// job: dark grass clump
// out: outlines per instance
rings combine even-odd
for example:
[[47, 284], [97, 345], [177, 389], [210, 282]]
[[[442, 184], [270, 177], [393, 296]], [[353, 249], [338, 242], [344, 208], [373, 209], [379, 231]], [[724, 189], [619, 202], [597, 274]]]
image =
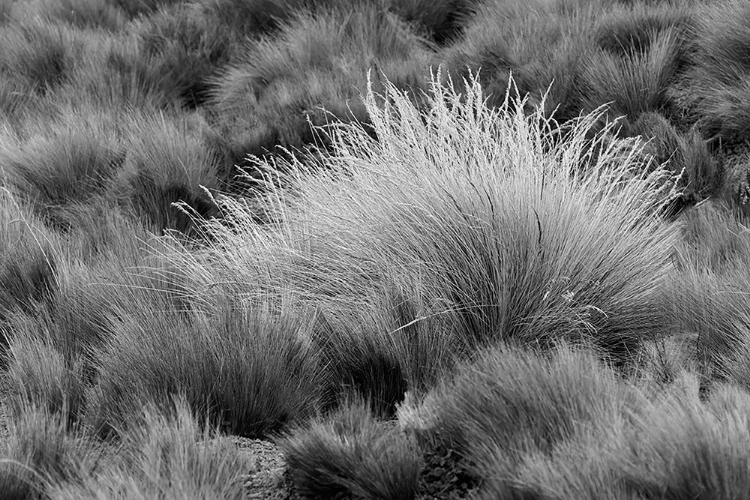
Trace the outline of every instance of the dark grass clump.
[[353, 1], [345, 0], [198, 0], [206, 15], [217, 18], [218, 24], [229, 28], [240, 36], [256, 37], [275, 33], [283, 29], [284, 25], [294, 23], [296, 17], [301, 14], [310, 13], [318, 15], [333, 11], [344, 13], [363, 9], [376, 8], [389, 11], [397, 15], [412, 26], [414, 30], [439, 44], [449, 43], [459, 34], [465, 19], [473, 10], [478, 0], [440, 0], [436, 1], [414, 0], [359, 0]]
[[179, 4], [168, 8], [163, 8], [146, 19], [138, 27], [142, 57], [147, 59], [154, 72], [165, 76], [161, 81], [171, 86], [163, 92], [173, 95], [186, 106], [192, 108], [202, 105], [209, 96], [211, 88], [210, 81], [230, 60], [240, 46], [231, 32], [215, 18], [207, 17], [197, 4]]
[[22, 79], [26, 87], [38, 94], [45, 95], [66, 81], [73, 62], [76, 38], [70, 30], [62, 26], [52, 24], [41, 19], [32, 19], [11, 23], [0, 32], [0, 44], [4, 47], [0, 59], [0, 73], [7, 73]]
[[653, 112], [645, 112], [632, 124], [626, 123], [620, 133], [628, 136], [640, 136], [648, 142], [643, 152], [652, 156], [654, 161], [659, 164], [666, 164], [675, 174], [680, 176], [683, 191], [682, 196], [686, 203], [697, 203], [716, 194], [721, 186], [722, 175], [717, 159], [711, 154], [707, 143], [695, 128], [686, 133], [681, 133], [661, 114]]
[[146, 401], [163, 407], [174, 394], [183, 394], [193, 409], [209, 415], [213, 425], [233, 434], [259, 438], [279, 430], [291, 422], [303, 420], [318, 409], [328, 381], [317, 350], [306, 337], [307, 319], [288, 314], [277, 317], [270, 312], [225, 307], [213, 313], [170, 312], [157, 290], [144, 294], [144, 308], [162, 304], [159, 316], [155, 316], [147, 311], [130, 313], [115, 325], [113, 334], [96, 354], [99, 377], [92, 395], [94, 428], [119, 431], [128, 428], [128, 421]]
[[646, 33], [647, 47], [643, 52], [631, 50], [622, 55], [601, 49], [591, 54], [582, 72], [579, 87], [582, 109], [588, 111], [595, 109], [604, 104], [610, 104], [610, 112], [614, 118], [623, 115], [634, 121], [643, 113], [662, 109], [667, 106], [667, 90], [677, 70], [681, 56], [681, 40], [679, 32], [674, 29]]
[[[443, 482], [443, 487], [454, 493], [469, 486], [479, 498], [548, 498], [552, 492], [559, 492], [562, 498], [629, 498], [611, 494], [623, 490], [609, 460], [608, 445], [615, 449], [619, 441], [619, 416], [637, 401], [633, 391], [620, 382], [614, 372], [600, 365], [594, 353], [559, 346], [544, 354], [505, 345], [482, 350], [471, 362], [464, 363], [454, 377], [447, 381], [422, 401], [411, 402], [400, 409], [399, 415], [403, 426], [417, 437], [423, 448], [443, 457], [443, 466], [455, 479], [451, 482]], [[562, 474], [550, 482], [554, 467], [568, 468], [569, 476]], [[575, 461], [559, 460], [560, 454], [575, 452]], [[546, 460], [554, 463], [545, 474], [541, 469]]]
[[60, 120], [50, 123], [41, 123], [34, 129], [27, 131], [29, 138], [5, 144], [0, 151], [0, 166], [5, 172], [6, 178], [25, 199], [29, 200], [39, 215], [52, 227], [63, 229], [67, 226], [61, 213], [70, 204], [90, 202], [96, 195], [103, 194], [123, 162], [125, 154], [120, 146], [113, 126], [100, 116], [83, 119], [71, 113]]
[[41, 228], [42, 224], [29, 213], [29, 209], [25, 206], [5, 188], [0, 188], [0, 331], [3, 335], [2, 344], [8, 343], [4, 333], [6, 327], [5, 323], [13, 311], [33, 312], [39, 304], [49, 299], [53, 294], [57, 284], [56, 277], [57, 262], [51, 250], [50, 234]]
[[[142, 219], [151, 227], [158, 231], [173, 229], [184, 232], [191, 232], [194, 224], [185, 211], [190, 209], [205, 217], [213, 216], [213, 206], [210, 198], [205, 190], [217, 187], [218, 157], [202, 138], [206, 124], [198, 114], [170, 116], [163, 114], [131, 113], [124, 128], [127, 132], [127, 155], [107, 194], [118, 200], [121, 206]], [[187, 208], [180, 209], [172, 204], [183, 202]]]
[[108, 2], [122, 10], [125, 14], [131, 18], [134, 18], [140, 16], [147, 16], [162, 7], [183, 2], [185, 0], [107, 0]]
[[99, 469], [105, 459], [105, 451], [82, 431], [68, 429], [66, 413], [51, 412], [46, 408], [26, 405], [8, 421], [7, 435], [0, 439], [0, 498], [18, 500], [25, 499], [48, 498], [47, 494], [52, 486], [64, 482], [76, 482]]
[[[689, 37], [688, 32], [693, 25], [694, 7], [690, 2], [654, 2], [650, 3], [639, 1], [629, 5], [624, 5], [615, 7], [603, 14], [597, 22], [595, 37], [598, 47], [613, 54], [623, 57], [636, 53], [644, 54], [648, 52], [651, 46], [661, 33], [674, 30], [683, 37]], [[687, 54], [682, 53], [682, 58]]]
[[457, 360], [466, 354], [468, 348], [455, 340], [450, 319], [435, 315], [413, 295], [402, 292], [384, 293], [382, 297], [368, 299], [361, 297], [357, 299], [362, 310], [356, 316], [344, 305], [351, 300], [342, 296], [337, 299], [331, 292], [330, 299], [319, 297], [317, 301], [322, 311], [317, 319], [315, 341], [320, 347], [332, 375], [333, 404], [353, 393], [371, 403], [371, 412], [386, 419], [393, 415], [397, 404], [403, 400], [407, 391], [421, 395], [435, 385]]
[[317, 419], [307, 426], [295, 429], [280, 440], [279, 445], [284, 453], [295, 490], [306, 497], [319, 498], [337, 498], [350, 495], [357, 498], [372, 499], [388, 498], [411, 499], [416, 498], [422, 464], [421, 454], [415, 442], [403, 434], [397, 426], [377, 420], [372, 416], [367, 401], [354, 400], [327, 417]]
[[750, 317], [747, 312], [748, 302], [747, 272], [750, 237], [746, 226], [734, 217], [730, 210], [725, 207], [704, 203], [684, 216], [684, 242], [677, 247], [678, 269], [665, 287], [665, 299], [672, 317], [672, 332], [677, 335], [687, 333], [693, 336], [692, 348], [704, 386], [709, 385], [715, 380], [726, 380], [750, 389], [750, 377], [746, 361], [750, 347]]
[[422, 33], [429, 39], [435, 41], [439, 46], [448, 45], [456, 40], [460, 35], [467, 20], [475, 11], [481, 2], [477, 0], [440, 0], [436, 1], [422, 0], [391, 0], [387, 3], [388, 8], [413, 25], [418, 32]]
[[675, 99], [680, 100], [684, 112], [692, 121], [697, 122], [705, 136], [731, 142], [740, 142], [747, 139], [750, 128], [748, 105], [750, 93], [750, 86], [747, 82], [750, 74], [750, 6], [744, 2], [734, 0], [701, 5], [696, 12], [696, 20], [691, 39], [690, 66], [686, 71], [682, 84], [675, 91]]
[[148, 405], [140, 412], [123, 441], [117, 457], [101, 469], [88, 472], [78, 481], [57, 482], [48, 489], [51, 498], [62, 500], [114, 498], [160, 498], [172, 500], [218, 498], [232, 500], [241, 500], [244, 496], [243, 480], [247, 471], [251, 470], [253, 457], [244, 457], [231, 440], [220, 435], [216, 429], [200, 421], [184, 399], [175, 398], [170, 409]]

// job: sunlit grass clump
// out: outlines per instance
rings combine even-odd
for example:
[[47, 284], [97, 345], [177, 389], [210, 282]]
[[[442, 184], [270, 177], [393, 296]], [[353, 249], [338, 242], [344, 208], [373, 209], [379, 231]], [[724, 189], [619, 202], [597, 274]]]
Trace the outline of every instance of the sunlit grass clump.
[[211, 222], [205, 227], [213, 244], [196, 254], [176, 253], [177, 264], [194, 281], [195, 299], [208, 310], [218, 307], [228, 294], [250, 303], [281, 304], [304, 311], [316, 311], [311, 329], [312, 341], [320, 346], [334, 384], [357, 389], [380, 410], [387, 410], [402, 398], [405, 390], [429, 388], [459, 360], [483, 343], [510, 342], [545, 347], [561, 340], [592, 346], [617, 364], [629, 365], [642, 343], [666, 327], [659, 291], [672, 266], [670, 258], [677, 232], [660, 217], [672, 194], [673, 178], [662, 168], [647, 167], [636, 141], [608, 140], [609, 129], [586, 139], [603, 110], [562, 126], [544, 117], [543, 106], [527, 116], [522, 99], [508, 95], [500, 109], [487, 108], [477, 79], [466, 81], [464, 87], [440, 83], [440, 72], [431, 79], [431, 91], [419, 97], [426, 107], [417, 109], [411, 95], [386, 82], [384, 95], [369, 91], [363, 99], [373, 127], [342, 123], [329, 130], [334, 152], [307, 166], [295, 161], [257, 166], [267, 173], [267, 185], [253, 204], [228, 198], [218, 199], [224, 222]]

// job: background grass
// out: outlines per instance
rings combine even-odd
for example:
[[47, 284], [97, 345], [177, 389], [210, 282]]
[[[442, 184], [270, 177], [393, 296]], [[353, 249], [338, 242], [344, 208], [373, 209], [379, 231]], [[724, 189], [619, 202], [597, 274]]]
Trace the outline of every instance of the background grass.
[[19, 498], [240, 498], [249, 465], [222, 433], [276, 440], [287, 459], [287, 486], [309, 497], [346, 494], [367, 498], [663, 498], [747, 496], [746, 410], [748, 403], [747, 232], [742, 193], [748, 154], [744, 91], [747, 7], [740, 1], [496, 0], [236, 1], [0, 0], [0, 328], [2, 357], [0, 497]]

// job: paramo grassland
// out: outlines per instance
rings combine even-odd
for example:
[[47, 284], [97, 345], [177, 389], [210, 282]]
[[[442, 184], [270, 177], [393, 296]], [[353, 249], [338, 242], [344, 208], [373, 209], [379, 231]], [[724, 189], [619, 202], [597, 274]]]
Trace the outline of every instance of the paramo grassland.
[[[740, 0], [0, 0], [0, 499], [235, 499], [250, 498], [667, 500], [750, 498], [750, 91], [750, 3]], [[274, 481], [257, 482], [274, 465]]]

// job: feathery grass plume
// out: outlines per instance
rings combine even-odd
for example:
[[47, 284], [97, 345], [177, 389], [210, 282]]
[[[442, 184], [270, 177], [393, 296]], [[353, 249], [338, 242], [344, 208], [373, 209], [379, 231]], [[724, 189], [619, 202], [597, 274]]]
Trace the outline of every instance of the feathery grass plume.
[[80, 429], [68, 430], [66, 413], [52, 413], [45, 408], [39, 408], [28, 404], [24, 409], [7, 422], [7, 434], [0, 439], [0, 498], [16, 499], [45, 498], [48, 491], [59, 483], [79, 481], [101, 467], [106, 457], [106, 451], [92, 440]]
[[155, 69], [155, 73], [170, 75], [160, 81], [170, 84], [172, 88], [165, 92], [175, 96], [189, 107], [196, 107], [202, 105], [209, 95], [210, 88], [209, 79], [213, 76], [227, 63], [238, 48], [238, 44], [229, 30], [215, 19], [204, 16], [200, 6], [196, 4], [178, 4], [167, 8], [163, 8], [135, 26], [141, 41], [141, 51]]
[[[639, 402], [639, 396], [619, 381], [614, 371], [601, 366], [593, 353], [573, 349], [564, 345], [559, 346], [546, 355], [505, 345], [501, 345], [484, 350], [458, 370], [455, 377], [438, 388], [430, 403], [433, 416], [426, 428], [418, 430], [436, 442], [456, 449], [460, 456], [468, 460], [470, 474], [483, 479], [483, 490], [512, 498], [525, 490], [534, 490], [533, 484], [524, 484], [529, 478], [526, 468], [533, 466], [534, 458], [551, 457], [573, 443], [589, 446], [588, 455], [606, 449], [607, 432], [616, 430], [612, 427], [626, 408]], [[595, 442], [585, 440], [584, 435], [597, 438]]]
[[750, 93], [748, 78], [750, 70], [750, 5], [739, 0], [726, 1], [700, 4], [696, 12], [696, 26], [692, 34], [690, 57], [691, 67], [685, 72], [683, 85], [675, 91], [675, 98], [686, 108], [682, 111], [693, 121], [697, 121], [706, 136], [731, 141], [741, 141], [747, 138], [750, 127], [748, 104]]
[[374, 418], [366, 401], [355, 399], [327, 417], [317, 419], [307, 426], [296, 429], [282, 438], [278, 443], [285, 456], [291, 478], [297, 491], [303, 495], [314, 498], [330, 498], [351, 495], [357, 498], [372, 499], [392, 498], [411, 499], [416, 498], [422, 461], [418, 448], [413, 440], [402, 433], [398, 427]]
[[632, 120], [637, 119], [640, 114], [661, 109], [666, 105], [666, 91], [677, 69], [681, 56], [681, 34], [674, 28], [668, 28], [661, 31], [647, 33], [647, 48], [642, 52], [630, 50], [620, 54], [601, 49], [591, 54], [581, 73], [581, 81], [579, 89], [582, 109], [587, 112], [605, 104], [611, 103], [611, 112], [613, 116], [625, 115]]
[[205, 423], [198, 423], [185, 399], [175, 398], [173, 407], [168, 410], [148, 404], [123, 440], [121, 456], [115, 463], [86, 475], [78, 482], [59, 483], [48, 489], [50, 498], [58, 500], [118, 498], [158, 498], [168, 500], [217, 499], [239, 500], [243, 498], [243, 476], [252, 467], [249, 457], [243, 457], [235, 445]]
[[44, 230], [43, 224], [32, 215], [27, 207], [22, 205], [14, 195], [5, 187], [0, 187], [0, 332], [3, 336], [1, 343], [6, 346], [5, 329], [9, 315], [15, 310], [34, 311], [38, 304], [51, 296], [56, 286], [56, 276], [57, 262], [51, 250], [50, 238], [51, 234]]
[[127, 118], [127, 155], [108, 192], [158, 230], [175, 229], [185, 232], [191, 231], [192, 222], [183, 211], [171, 205], [175, 202], [184, 202], [200, 215], [208, 216], [212, 214], [213, 209], [204, 189], [217, 187], [217, 177], [218, 159], [216, 153], [203, 141], [203, 132], [208, 124], [196, 113], [173, 116], [162, 113], [151, 113], [131, 112]]
[[491, 0], [477, 5], [475, 14], [468, 21], [461, 40], [445, 50], [443, 57], [453, 76], [460, 75], [466, 78], [469, 72], [481, 72], [481, 78], [492, 106], [501, 106], [509, 88], [508, 83], [511, 72], [521, 95], [531, 94], [530, 103], [536, 105], [544, 101], [548, 117], [554, 112], [560, 121], [578, 116], [580, 108], [576, 100], [576, 85], [581, 70], [594, 46], [593, 27], [601, 12], [610, 2], [606, 0], [587, 1], [539, 0], [520, 2], [505, 0]]
[[239, 154], [238, 163], [247, 163], [243, 159], [248, 152], [260, 155], [278, 145], [297, 148], [322, 140], [324, 136], [315, 133], [309, 124], [324, 125], [331, 121], [331, 115], [342, 120], [367, 120], [367, 113], [356, 97], [367, 84], [365, 73], [371, 68], [388, 75], [400, 88], [423, 88], [428, 59], [432, 57], [425, 40], [412, 32], [407, 25], [396, 16], [374, 5], [364, 4], [351, 12], [342, 9], [316, 14], [299, 14], [291, 24], [283, 26], [276, 35], [253, 42], [240, 62], [232, 64], [216, 80], [211, 101], [218, 117], [218, 126], [227, 128], [232, 146]]
[[721, 405], [705, 405], [699, 399], [698, 380], [688, 377], [682, 382], [683, 388], [673, 386], [647, 404], [633, 420], [634, 438], [630, 443], [629, 457], [622, 461], [623, 477], [643, 498], [663, 498], [672, 499], [709, 497], [720, 499], [746, 498], [750, 493], [750, 456], [748, 449], [750, 438], [747, 422], [747, 403], [722, 411]]
[[[292, 194], [284, 197], [287, 206], [275, 210], [285, 233], [305, 244], [291, 242], [309, 264], [300, 269], [299, 264], [277, 270], [277, 287], [294, 289], [311, 300], [327, 300], [317, 290], [334, 290], [336, 301], [353, 309], [378, 276], [404, 275], [421, 284], [424, 300], [463, 323], [455, 335], [470, 343], [508, 337], [533, 343], [560, 336], [578, 340], [593, 336], [601, 347], [622, 361], [663, 323], [656, 292], [671, 266], [669, 260], [677, 230], [661, 223], [656, 214], [669, 199], [666, 171], [643, 172], [633, 141], [604, 142], [605, 131], [590, 145], [585, 137], [602, 112], [571, 123], [561, 142], [540, 108], [528, 117], [522, 110], [527, 102], [519, 98], [511, 108], [511, 98], [496, 112], [485, 107], [478, 80], [468, 81], [463, 95], [452, 86], [442, 87], [436, 75], [432, 94], [425, 96], [429, 110], [420, 114], [407, 95], [390, 84], [385, 104], [370, 90], [366, 102], [378, 143], [360, 125], [340, 126], [333, 137], [336, 155], [324, 160], [324, 173], [307, 174], [301, 166], [290, 166], [298, 177]], [[599, 154], [588, 172], [580, 167], [598, 147]]]
[[278, 430], [291, 421], [302, 421], [317, 410], [327, 384], [324, 367], [320, 364], [317, 348], [308, 340], [311, 318], [289, 313], [275, 314], [271, 311], [225, 306], [212, 314], [194, 311], [181, 314], [167, 310], [166, 299], [157, 292], [142, 293], [143, 312], [133, 311], [114, 326], [114, 333], [96, 353], [99, 376], [91, 401], [96, 410], [92, 416], [96, 428], [111, 427], [115, 430], [128, 428], [128, 421], [146, 401], [163, 406], [172, 394], [183, 394], [194, 410], [209, 413], [212, 423], [234, 434], [259, 437]]

